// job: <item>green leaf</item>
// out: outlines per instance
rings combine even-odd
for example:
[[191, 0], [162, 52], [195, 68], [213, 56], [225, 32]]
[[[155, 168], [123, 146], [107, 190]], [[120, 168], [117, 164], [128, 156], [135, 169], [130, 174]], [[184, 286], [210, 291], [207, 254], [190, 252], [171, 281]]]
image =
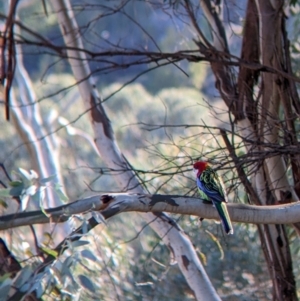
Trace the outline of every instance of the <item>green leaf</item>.
[[25, 193], [28, 195], [32, 196], [33, 195], [37, 192], [37, 188], [36, 185], [31, 185], [31, 186], [27, 188]]
[[72, 242], [72, 247], [78, 247], [86, 245], [90, 243], [89, 241], [79, 240], [77, 241]]
[[68, 198], [63, 192], [61, 188], [61, 185], [57, 183], [54, 188], [61, 201], [66, 202], [69, 200]]
[[56, 258], [58, 257], [58, 252], [49, 248], [45, 247], [40, 247], [40, 248], [45, 254], [50, 255]]
[[20, 168], [19, 167], [20, 174], [26, 178], [27, 180], [32, 181], [33, 179], [37, 179], [38, 178], [38, 174], [33, 170], [32, 171], [31, 169], [29, 173], [27, 170]]
[[27, 292], [30, 288], [31, 284], [29, 283], [25, 283], [25, 284], [21, 286], [20, 291], [23, 292]]
[[16, 187], [12, 187], [9, 191], [10, 196], [20, 196], [22, 193], [24, 188], [24, 184], [22, 182], [22, 185]]
[[0, 206], [6, 209], [7, 209], [8, 205], [7, 204], [4, 200], [0, 199]]
[[81, 256], [90, 260], [94, 262], [98, 261], [97, 260], [96, 256], [89, 250], [87, 249], [81, 251]]
[[6, 209], [8, 206], [6, 202], [4, 200], [0, 199], [0, 206]]
[[23, 182], [21, 181], [13, 181], [9, 182], [9, 185], [12, 187], [17, 187], [23, 185]]
[[9, 277], [11, 277], [11, 273], [6, 273], [1, 276], [0, 277], [0, 289], [4, 286], [12, 283], [12, 279]]
[[0, 188], [0, 197], [9, 197], [11, 196], [10, 192], [11, 188]]
[[51, 181], [56, 179], [57, 175], [56, 177], [56, 174], [54, 174], [50, 176], [45, 178], [40, 179], [40, 183], [42, 184], [46, 184], [47, 182], [51, 182]]
[[66, 274], [66, 271], [69, 271], [69, 269], [71, 266], [73, 262], [73, 260], [72, 256], [68, 256], [64, 261], [62, 265], [61, 272], [62, 274]]
[[87, 277], [83, 275], [80, 275], [78, 276], [80, 284], [85, 288], [89, 290], [90, 292], [94, 293], [95, 291], [94, 285], [93, 284], [91, 280]]
[[33, 292], [34, 290], [37, 293], [38, 290], [42, 290], [42, 294], [41, 292], [38, 293], [41, 293], [41, 296], [44, 292], [44, 290], [42, 285], [43, 273], [40, 273], [34, 276], [34, 280], [30, 283], [26, 283], [25, 286], [28, 285], [29, 285], [29, 288], [26, 289], [26, 293], [29, 294]]
[[13, 280], [9, 278], [7, 279], [6, 279], [1, 283], [0, 288], [0, 292], [1, 300], [7, 300], [7, 296], [11, 287], [12, 281]]
[[75, 280], [72, 274], [74, 273], [71, 270], [71, 266], [73, 262], [72, 260], [70, 263], [70, 266], [66, 265], [64, 261], [64, 263], [61, 269], [61, 273], [60, 271], [62, 277], [66, 278], [66, 277], [70, 279], [70, 281], [72, 284], [73, 285], [75, 284]]
[[205, 254], [198, 250], [197, 249], [197, 254], [200, 260], [203, 264], [205, 266], [207, 266], [207, 258]]
[[20, 168], [19, 169], [20, 173], [28, 180], [31, 180], [31, 177], [28, 171], [24, 169]]
[[18, 288], [22, 287], [30, 278], [32, 275], [32, 270], [30, 266], [25, 266], [16, 277], [16, 281], [15, 281], [14, 285]]
[[37, 298], [41, 298], [44, 293], [44, 289], [41, 283], [42, 282], [38, 282], [38, 284], [36, 290], [36, 296]]

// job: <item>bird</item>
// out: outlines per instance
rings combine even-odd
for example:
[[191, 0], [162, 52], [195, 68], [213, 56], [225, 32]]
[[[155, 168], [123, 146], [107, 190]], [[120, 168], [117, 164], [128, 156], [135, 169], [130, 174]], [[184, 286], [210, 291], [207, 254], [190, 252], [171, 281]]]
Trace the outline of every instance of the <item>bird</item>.
[[228, 201], [226, 194], [224, 190], [222, 180], [218, 175], [215, 170], [212, 169], [207, 161], [198, 161], [193, 164], [193, 168], [196, 175], [196, 179], [197, 185], [199, 191], [200, 197], [206, 201], [211, 201], [216, 208], [221, 220], [224, 229], [227, 234], [233, 234], [233, 229], [230, 218], [227, 208], [226, 204]]

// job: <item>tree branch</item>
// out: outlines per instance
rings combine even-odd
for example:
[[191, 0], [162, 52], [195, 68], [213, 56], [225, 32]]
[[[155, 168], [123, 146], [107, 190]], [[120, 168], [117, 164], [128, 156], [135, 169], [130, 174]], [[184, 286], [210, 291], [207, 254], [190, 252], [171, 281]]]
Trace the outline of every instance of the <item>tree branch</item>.
[[[49, 209], [45, 209], [46, 215], [40, 210], [6, 215], [0, 217], [0, 230], [5, 230], [10, 228], [28, 225], [55, 222], [59, 223], [67, 221], [72, 215], [96, 211], [100, 211], [104, 218], [106, 219], [123, 212], [167, 212], [172, 213], [198, 216], [207, 219], [218, 219], [218, 215], [216, 209], [210, 204], [203, 203], [201, 199], [176, 195], [167, 195], [119, 194], [111, 194], [109, 195], [98, 195], [76, 201], [72, 203], [54, 208]], [[292, 204], [279, 205], [275, 206], [259, 206], [229, 203], [227, 206], [232, 221], [237, 222], [259, 224], [290, 224], [300, 222], [300, 201]]]

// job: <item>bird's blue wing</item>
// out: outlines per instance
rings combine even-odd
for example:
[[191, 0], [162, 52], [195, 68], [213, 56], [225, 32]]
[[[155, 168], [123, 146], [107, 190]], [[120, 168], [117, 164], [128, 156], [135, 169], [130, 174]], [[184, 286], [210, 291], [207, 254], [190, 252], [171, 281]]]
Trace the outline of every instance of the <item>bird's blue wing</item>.
[[197, 185], [200, 196], [203, 200], [211, 202], [211, 199], [206, 195], [208, 194], [205, 194], [203, 189], [203, 185], [198, 177], [197, 178]]
[[227, 202], [227, 200], [225, 196], [223, 186], [217, 174], [213, 169], [209, 168], [206, 169], [206, 170], [202, 172], [202, 173], [197, 181], [197, 182], [199, 189], [203, 191], [212, 201], [221, 202]]

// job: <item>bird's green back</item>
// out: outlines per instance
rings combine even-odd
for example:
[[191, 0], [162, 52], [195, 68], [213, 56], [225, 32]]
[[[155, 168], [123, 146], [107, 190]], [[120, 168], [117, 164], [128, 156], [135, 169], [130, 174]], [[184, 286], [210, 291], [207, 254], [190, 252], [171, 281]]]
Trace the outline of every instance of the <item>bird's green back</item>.
[[199, 188], [198, 189], [198, 193], [199, 191], [200, 198], [206, 201], [210, 201], [211, 202], [210, 198]]
[[[223, 198], [224, 196], [224, 201], [228, 202], [227, 201], [224, 191], [224, 187], [222, 181], [217, 174], [211, 167], [207, 167], [202, 173], [200, 176], [200, 180], [204, 185], [208, 191], [217, 191]], [[204, 192], [199, 189], [201, 197], [206, 200], [209, 200], [209, 198]]]

